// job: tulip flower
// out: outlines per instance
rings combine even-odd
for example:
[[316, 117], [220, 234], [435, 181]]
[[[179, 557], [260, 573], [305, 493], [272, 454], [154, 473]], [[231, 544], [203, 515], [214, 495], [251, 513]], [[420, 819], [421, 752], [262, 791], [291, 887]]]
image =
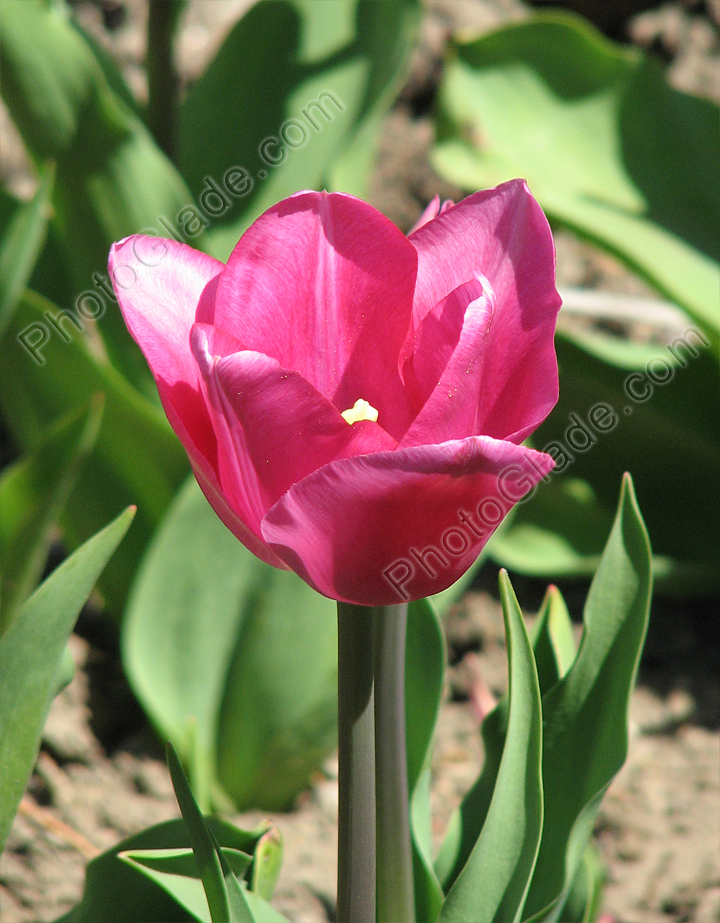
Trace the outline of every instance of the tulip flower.
[[201, 488], [220, 517], [246, 547], [269, 564], [294, 570], [319, 592], [343, 602], [367, 606], [388, 605], [437, 593], [456, 581], [475, 560], [506, 512], [553, 468], [550, 457], [521, 445], [555, 405], [559, 385], [553, 339], [559, 300], [554, 278], [554, 248], [547, 221], [522, 180], [475, 194], [457, 204], [433, 202], [408, 237], [371, 206], [347, 194], [301, 192], [269, 208], [241, 237], [226, 265], [181, 243], [138, 235], [113, 245], [109, 270], [127, 326], [147, 358], [169, 420], [185, 448]]

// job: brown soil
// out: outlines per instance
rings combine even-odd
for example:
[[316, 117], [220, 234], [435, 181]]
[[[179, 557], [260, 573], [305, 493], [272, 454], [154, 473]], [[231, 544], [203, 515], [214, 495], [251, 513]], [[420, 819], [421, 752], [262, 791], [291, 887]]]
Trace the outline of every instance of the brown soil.
[[[720, 688], [720, 638], [717, 602], [682, 603], [655, 602], [638, 686], [631, 707], [632, 737], [628, 761], [608, 792], [596, 827], [597, 844], [608, 867], [604, 909], [626, 923], [720, 922]], [[71, 644], [79, 670], [71, 685], [56, 699], [49, 718], [39, 759], [0, 865], [0, 919], [5, 923], [52, 921], [80, 898], [87, 858], [148, 825], [179, 815], [159, 746], [122, 678], [115, 639], [108, 634], [98, 613], [86, 609]], [[433, 133], [429, 112], [448, 30], [469, 27], [484, 29], [527, 14], [528, 8], [517, 0], [431, 0], [424, 20], [421, 46], [414, 55], [406, 87], [386, 123], [371, 199], [406, 230], [434, 194], [456, 199], [459, 194], [433, 174], [426, 157]], [[448, 817], [475, 778], [483, 760], [478, 717], [490, 694], [501, 695], [506, 681], [504, 639], [492, 568], [486, 568], [475, 588], [446, 620], [451, 665], [435, 748], [433, 797], [434, 832], [439, 842]], [[291, 813], [273, 816], [285, 840], [285, 861], [274, 904], [292, 920], [308, 923], [333, 920], [337, 807], [336, 767], [331, 760]], [[625, 22], [624, 33], [666, 58], [671, 78], [681, 87], [720, 100], [720, 12], [717, 1], [668, 3]], [[138, 95], [145, 91], [142, 71], [144, 0], [105, 4], [105, 20], [99, 6], [78, 2], [76, 12], [118, 58]], [[565, 231], [557, 233], [559, 282], [645, 295], [649, 291], [614, 260], [595, 251]], [[178, 47], [184, 75], [198, 74], [247, 0], [192, 0]], [[2, 179], [20, 194], [27, 194], [33, 182], [19, 141], [0, 107], [3, 152]], [[540, 588], [534, 581], [517, 580], [515, 589], [529, 612], [538, 605]], [[570, 608], [579, 612], [586, 587], [568, 587]], [[234, 818], [240, 825], [253, 826], [263, 815], [255, 813]]]

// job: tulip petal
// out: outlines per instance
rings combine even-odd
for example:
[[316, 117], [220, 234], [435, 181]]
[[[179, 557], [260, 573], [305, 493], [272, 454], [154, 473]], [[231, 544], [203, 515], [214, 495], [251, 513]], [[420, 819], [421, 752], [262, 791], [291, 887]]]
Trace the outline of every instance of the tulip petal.
[[441, 204], [440, 196], [436, 194], [423, 212], [418, 220], [413, 226], [407, 234], [411, 234], [427, 223], [446, 211], [454, 205], [453, 200], [446, 200]]
[[183, 244], [171, 240], [135, 235], [112, 245], [109, 259], [109, 272], [126, 325], [143, 352], [155, 379], [163, 406], [170, 422], [194, 465], [202, 467], [208, 477], [215, 468], [217, 447], [203, 397], [198, 370], [190, 348], [190, 331], [199, 307], [206, 309], [214, 298], [218, 275], [224, 270], [224, 264]]
[[192, 329], [190, 338], [192, 351], [201, 376], [202, 388], [208, 415], [217, 441], [217, 467], [219, 488], [229, 507], [244, 523], [257, 540], [262, 543], [261, 522], [266, 509], [255, 469], [252, 464], [243, 429], [231, 415], [227, 416], [226, 399], [217, 382], [216, 369], [218, 363], [236, 341], [229, 335], [207, 324], [195, 324]]
[[399, 373], [398, 358], [410, 324], [417, 263], [415, 248], [391, 222], [370, 206], [348, 195], [309, 192], [298, 194], [271, 207], [242, 236], [219, 283], [213, 323], [243, 342], [246, 348], [277, 359], [282, 367], [296, 370], [342, 412], [362, 398], [379, 410], [381, 426], [396, 439], [402, 435], [413, 416]]
[[457, 288], [426, 315], [414, 334], [410, 355], [403, 365], [403, 375], [408, 392], [416, 399], [420, 412], [400, 443], [402, 447], [424, 443], [438, 443], [471, 435], [481, 435], [475, 429], [481, 373], [485, 357], [485, 343], [494, 308], [494, 300], [488, 281], [477, 278]]
[[332, 598], [361, 605], [386, 605], [429, 596], [450, 586], [467, 570], [511, 506], [554, 467], [551, 457], [524, 447], [486, 437], [472, 437], [433, 446], [423, 446], [344, 459], [330, 463], [291, 487], [268, 512], [262, 524], [263, 536], [282, 560], [318, 591]]
[[451, 292], [470, 280], [478, 270], [488, 279], [495, 293], [497, 309], [487, 341], [483, 388], [475, 431], [519, 443], [541, 423], [558, 399], [557, 365], [553, 342], [556, 317], [560, 304], [554, 277], [554, 246], [547, 220], [522, 180], [513, 180], [494, 189], [477, 192], [425, 224], [408, 238], [418, 251], [418, 274], [413, 313], [416, 328], [430, 311]]
[[242, 434], [236, 441], [236, 452], [242, 451], [241, 466], [251, 464], [256, 474], [262, 505], [266, 511], [295, 483], [335, 459], [395, 449], [397, 444], [378, 424], [367, 420], [349, 425], [334, 405], [297, 372], [282, 368], [276, 360], [256, 352], [243, 351], [219, 360], [215, 367], [215, 375], [223, 403], [223, 415], [233, 434]]

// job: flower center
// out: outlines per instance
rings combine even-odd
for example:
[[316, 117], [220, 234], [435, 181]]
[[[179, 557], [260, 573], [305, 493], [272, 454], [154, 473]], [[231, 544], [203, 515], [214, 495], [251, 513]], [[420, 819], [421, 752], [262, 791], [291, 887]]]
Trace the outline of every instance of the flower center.
[[377, 422], [379, 412], [366, 401], [362, 399], [358, 399], [355, 403], [353, 407], [342, 412], [342, 416], [350, 426], [356, 422], [365, 421]]

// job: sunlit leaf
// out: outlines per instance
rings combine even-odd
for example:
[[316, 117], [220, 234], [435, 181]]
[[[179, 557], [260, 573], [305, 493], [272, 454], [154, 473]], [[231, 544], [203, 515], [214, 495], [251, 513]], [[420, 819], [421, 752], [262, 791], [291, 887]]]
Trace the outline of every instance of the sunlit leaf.
[[56, 569], [29, 598], [0, 642], [0, 803], [0, 853], [4, 845], [19, 802], [36, 757], [44, 724], [51, 703], [56, 693], [66, 643], [79, 613], [103, 568], [123, 538], [133, 518], [134, 510], [129, 509], [87, 542]]
[[221, 523], [191, 478], [179, 494], [152, 545], [135, 582], [124, 622], [123, 659], [133, 688], [156, 726], [177, 745], [204, 808], [218, 782], [239, 807], [286, 808], [336, 744], [337, 637], [334, 603], [315, 593], [295, 574], [270, 567], [250, 554]]

